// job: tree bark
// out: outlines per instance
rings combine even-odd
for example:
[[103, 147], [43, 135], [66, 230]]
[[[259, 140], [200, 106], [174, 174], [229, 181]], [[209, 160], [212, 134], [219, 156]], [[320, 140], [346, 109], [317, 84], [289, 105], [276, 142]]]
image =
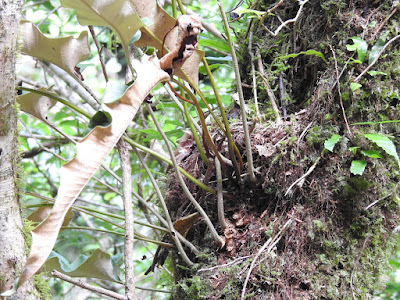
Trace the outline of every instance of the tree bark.
[[[13, 283], [19, 274], [26, 259], [26, 244], [23, 232], [23, 224], [18, 196], [18, 175], [17, 177], [18, 163], [17, 130], [17, 118], [15, 84], [15, 65], [17, 45], [17, 37], [22, 4], [23, 0], [11, 0], [9, 1], [1, 1], [0, 16], [0, 132], [0, 250], [0, 293], [11, 288]], [[41, 299], [40, 295], [36, 291], [35, 287], [32, 280], [20, 288], [19, 291], [7, 299]]]

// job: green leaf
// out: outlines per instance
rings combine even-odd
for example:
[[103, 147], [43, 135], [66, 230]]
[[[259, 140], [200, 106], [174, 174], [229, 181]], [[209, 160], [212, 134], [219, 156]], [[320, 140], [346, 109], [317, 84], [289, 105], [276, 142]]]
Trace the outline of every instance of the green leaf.
[[324, 62], [327, 62], [324, 56], [321, 52], [314, 50], [310, 49], [312, 50], [302, 51], [298, 53], [288, 54], [288, 55], [277, 57], [280, 59], [286, 59], [296, 57], [300, 55], [314, 55], [321, 58]]
[[364, 171], [367, 164], [367, 162], [362, 160], [353, 160], [351, 164], [350, 172], [355, 175], [362, 175]]
[[368, 45], [365, 41], [358, 37], [351, 37], [350, 39], [352, 40], [354, 44], [352, 45], [346, 45], [348, 51], [357, 51], [358, 57], [358, 58], [361, 62], [364, 60], [368, 50]]
[[385, 41], [387, 37], [389, 32], [384, 32], [386, 33], [382, 34], [376, 43], [372, 48], [369, 54], [369, 56], [368, 63], [371, 64], [376, 57], [377, 57], [379, 53], [383, 48], [385, 44]]
[[359, 150], [359, 147], [349, 147], [349, 151], [350, 151], [355, 155], [357, 151], [358, 148]]
[[362, 154], [371, 158], [381, 158], [380, 152], [375, 150], [361, 150], [361, 152]]
[[200, 39], [198, 42], [199, 45], [205, 47], [209, 47], [222, 51], [230, 53], [230, 48], [228, 43], [222, 40], [212, 39]]
[[[216, 69], [221, 66], [228, 66], [225, 64], [213, 64], [209, 66], [211, 71], [215, 70]], [[207, 75], [207, 72], [204, 66], [200, 66], [199, 69], [199, 73], [204, 74], [202, 75]]]
[[380, 71], [369, 71], [367, 72], [370, 76], [383, 75], [387, 75], [387, 73]]
[[335, 145], [339, 140], [341, 137], [341, 136], [337, 134], [333, 134], [329, 139], [324, 142], [324, 148], [332, 152]]
[[393, 142], [386, 136], [381, 134], [373, 133], [371, 134], [364, 134], [365, 137], [375, 143], [380, 147], [388, 154], [394, 157], [400, 168], [400, 160], [396, 150], [396, 148]]
[[378, 124], [395, 123], [399, 123], [400, 121], [400, 120], [388, 120], [384, 121], [374, 121], [364, 122], [360, 122], [349, 124], [352, 125], [373, 125]]
[[354, 82], [351, 82], [350, 85], [351, 90], [354, 92], [359, 89], [362, 85], [358, 83]]
[[95, 114], [90, 120], [88, 126], [91, 130], [92, 129], [97, 126], [106, 127], [110, 125], [112, 121], [112, 117], [111, 116], [108, 112], [103, 111], [99, 111], [95, 113]]

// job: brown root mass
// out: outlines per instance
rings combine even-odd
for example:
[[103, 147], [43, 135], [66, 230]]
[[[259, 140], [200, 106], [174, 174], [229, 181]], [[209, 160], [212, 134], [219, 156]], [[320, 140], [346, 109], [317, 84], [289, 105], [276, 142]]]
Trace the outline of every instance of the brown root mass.
[[[398, 63], [400, 59], [399, 51], [389, 53], [375, 69], [388, 75], [381, 80], [367, 75], [362, 81], [362, 89], [356, 93], [350, 90], [350, 82], [368, 64], [347, 66], [350, 53], [346, 51], [345, 43], [351, 43], [348, 38], [364, 33], [364, 39], [374, 44], [373, 36], [378, 36], [377, 27], [364, 26], [375, 20], [379, 25], [390, 13], [392, 7], [373, 1], [310, 1], [292, 32], [286, 31], [274, 38], [266, 38], [260, 26], [254, 33], [259, 36], [253, 43], [260, 45], [262, 59], [270, 75], [271, 86], [279, 86], [279, 73], [284, 74], [286, 91], [292, 100], [286, 103], [290, 119], [280, 124], [270, 121], [255, 124], [250, 138], [257, 181], [254, 185], [248, 181], [246, 175], [239, 181], [234, 179], [233, 168], [226, 167], [223, 184], [225, 215], [234, 228], [224, 235], [227, 241], [225, 248], [217, 250], [204, 222], [198, 221], [186, 237], [204, 253], [192, 259], [200, 263], [192, 270], [181, 267], [182, 263], [178, 255], [173, 255], [177, 285], [171, 299], [240, 299], [246, 276], [251, 271], [245, 292], [248, 299], [369, 299], [383, 286], [383, 276], [388, 268], [387, 259], [393, 244], [393, 230], [398, 222], [399, 168], [394, 159], [381, 151], [383, 158], [377, 159], [366, 157], [353, 148], [382, 150], [364, 137], [362, 133], [377, 132], [391, 136], [399, 135], [399, 126], [394, 123], [385, 125], [351, 126], [352, 134], [347, 132], [341, 108], [334, 61], [329, 45], [335, 48], [339, 70], [345, 70], [340, 78], [342, 100], [349, 123], [400, 119]], [[172, 175], [166, 196], [170, 211], [176, 220], [195, 211]], [[214, 167], [204, 165], [194, 146], [192, 152], [179, 162], [182, 167], [211, 186], [216, 187]], [[221, 234], [218, 223], [216, 195], [206, 193], [187, 181], [190, 190], [205, 210]], [[315, 57], [303, 55], [285, 61], [290, 68], [280, 70], [276, 75], [277, 57], [288, 53], [275, 53], [294, 46], [290, 54], [313, 49], [324, 53], [327, 63]], [[230, 127], [235, 142], [246, 161], [243, 128], [239, 121]], [[292, 223], [269, 250], [261, 253], [252, 270], [250, 266], [256, 254], [269, 239], [274, 239], [288, 220]], [[226, 139], [218, 129], [210, 131], [221, 154], [229, 158]], [[362, 176], [350, 174], [352, 160], [367, 160], [367, 167]], [[281, 18], [294, 16], [297, 6], [292, 3], [283, 5], [279, 12]], [[342, 136], [332, 152], [324, 149], [324, 142], [333, 135], [338, 134]], [[248, 50], [242, 50], [242, 74], [249, 74]], [[268, 106], [268, 99], [261, 80], [259, 84], [260, 100]], [[399, 16], [388, 21], [387, 29], [396, 33]], [[265, 25], [273, 27], [277, 21], [268, 19]], [[244, 76], [243, 82], [251, 85], [251, 76]], [[260, 10], [272, 4], [268, 0]], [[279, 87], [274, 93], [279, 99]], [[397, 95], [388, 100], [389, 93]], [[246, 98], [252, 98], [250, 89]]]

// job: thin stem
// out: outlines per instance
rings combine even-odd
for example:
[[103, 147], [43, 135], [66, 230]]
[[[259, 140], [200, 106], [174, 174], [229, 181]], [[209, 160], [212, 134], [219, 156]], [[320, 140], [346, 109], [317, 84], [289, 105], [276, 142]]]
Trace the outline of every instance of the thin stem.
[[190, 113], [188, 109], [188, 105], [187, 102], [183, 102], [184, 114], [188, 123], [189, 127], [191, 131], [199, 152], [200, 156], [205, 164], [209, 163], [203, 147], [200, 140], [193, 122], [192, 122]]
[[254, 55], [252, 47], [253, 33], [253, 31], [250, 31], [249, 38], [248, 51], [250, 55], [251, 67], [251, 71], [253, 84], [252, 88], [254, 99], [254, 103], [256, 110], [256, 115], [259, 120], [261, 117], [259, 109], [258, 100], [257, 89], [256, 74], [254, 62]]
[[96, 47], [98, 51], [100, 64], [101, 64], [103, 74], [105, 78], [105, 81], [108, 82], [108, 77], [105, 66], [103, 58], [101, 54], [101, 48], [99, 44], [95, 33], [94, 30], [93, 26], [89, 25], [91, 26], [88, 26]]
[[247, 120], [247, 115], [245, 107], [245, 103], [243, 93], [239, 68], [238, 62], [235, 49], [232, 41], [230, 35], [228, 22], [223, 8], [221, 0], [218, 0], [218, 3], [221, 15], [229, 44], [230, 46], [233, 66], [234, 68], [237, 85], [237, 89], [240, 103], [241, 114], [243, 122], [243, 127], [245, 140], [247, 159], [249, 177], [251, 182], [255, 182], [256, 180], [254, 173], [253, 159], [252, 154], [250, 138]]
[[176, 174], [178, 180], [184, 192], [191, 202], [195, 207], [204, 219], [209, 228], [212, 235], [214, 239], [218, 244], [219, 246], [223, 245], [223, 241], [215, 229], [211, 221], [206, 213], [200, 205], [195, 199], [187, 187], [183, 179], [179, 168], [173, 153], [173, 150], [169, 141], [162, 129], [150, 105], [146, 104], [148, 110], [150, 114], [157, 129], [162, 136], [166, 144], [171, 157]]
[[236, 153], [238, 156], [240, 162], [240, 166], [238, 165], [235, 154], [235, 148], [237, 148], [233, 141], [228, 119], [217, 87], [213, 75], [206, 59], [203, 57], [202, 61], [207, 73], [213, 89], [215, 97], [216, 98], [225, 127], [225, 132], [228, 142], [228, 148], [229, 154], [238, 177], [241, 173], [241, 169], [243, 166], [243, 162], [242, 162], [240, 153], [237, 151]]
[[135, 280], [133, 260], [134, 232], [134, 216], [132, 202], [132, 180], [131, 176], [132, 170], [130, 163], [129, 150], [128, 152], [127, 143], [122, 139], [120, 139], [117, 144], [117, 148], [120, 156], [120, 162], [122, 173], [123, 204], [125, 213], [125, 230], [124, 253], [125, 277], [125, 295], [127, 299], [132, 300], [136, 299], [135, 290]]
[[154, 177], [143, 158], [139, 152], [140, 151], [136, 151], [136, 153], [141, 163], [149, 177], [151, 182], [152, 182], [154, 188], [163, 208], [169, 228], [169, 232], [171, 236], [174, 241], [177, 248], [184, 261], [185, 261], [187, 265], [191, 266], [195, 265], [194, 264], [187, 255], [181, 244], [176, 232], [164, 198], [158, 185], [154, 178]]
[[338, 92], [339, 96], [339, 100], [343, 116], [344, 121], [349, 134], [352, 135], [352, 132], [349, 126], [348, 119], [347, 121], [346, 113], [344, 108], [342, 96], [341, 91], [341, 89], [339, 77], [338, 66], [336, 57], [335, 52], [332, 46], [330, 45], [329, 45], [331, 52], [332, 52], [335, 66], [336, 79]]

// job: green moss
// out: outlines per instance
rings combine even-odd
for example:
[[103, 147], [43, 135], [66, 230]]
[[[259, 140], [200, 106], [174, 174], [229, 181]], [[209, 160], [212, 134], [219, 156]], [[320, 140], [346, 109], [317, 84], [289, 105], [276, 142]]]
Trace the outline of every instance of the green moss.
[[40, 274], [38, 275], [34, 275], [33, 278], [36, 291], [34, 292], [35, 296], [43, 300], [48, 300], [52, 299], [52, 296], [50, 288], [47, 280], [43, 279], [43, 278]]

